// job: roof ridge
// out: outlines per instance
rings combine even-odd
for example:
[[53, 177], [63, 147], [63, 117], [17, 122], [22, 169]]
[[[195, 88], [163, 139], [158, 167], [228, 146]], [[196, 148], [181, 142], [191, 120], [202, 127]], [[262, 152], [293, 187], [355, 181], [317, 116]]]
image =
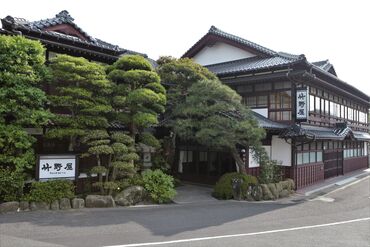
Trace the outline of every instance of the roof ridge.
[[278, 53], [277, 52], [256, 43], [240, 37], [223, 31], [213, 25], [212, 25], [208, 32], [208, 33], [217, 35], [222, 37], [231, 39], [242, 44], [249, 46], [267, 55], [274, 56]]

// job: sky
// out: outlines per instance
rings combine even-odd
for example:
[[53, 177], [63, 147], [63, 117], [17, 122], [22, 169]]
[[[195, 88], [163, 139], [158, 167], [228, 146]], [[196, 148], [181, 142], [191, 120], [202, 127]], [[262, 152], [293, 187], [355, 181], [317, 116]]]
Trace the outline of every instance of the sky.
[[181, 56], [206, 33], [212, 25], [224, 31], [241, 37], [276, 51], [280, 51], [296, 54], [305, 54], [308, 60], [312, 62], [328, 59], [333, 64], [339, 78], [370, 95], [370, 84], [369, 79], [370, 37], [369, 33], [370, 17], [367, 0], [312, 0], [308, 1], [286, 0], [240, 0], [186, 0], [180, 1], [172, 0], [101, 0], [97, 1], [89, 0], [65, 0], [61, 1], [45, 0], [14, 0], [10, 1], [0, 0], [0, 18], [10, 15], [14, 17], [20, 17], [31, 21], [53, 17], [62, 10], [67, 10], [74, 19], [76, 24], [90, 35], [121, 47], [147, 54], [151, 58], [156, 59], [162, 55]]

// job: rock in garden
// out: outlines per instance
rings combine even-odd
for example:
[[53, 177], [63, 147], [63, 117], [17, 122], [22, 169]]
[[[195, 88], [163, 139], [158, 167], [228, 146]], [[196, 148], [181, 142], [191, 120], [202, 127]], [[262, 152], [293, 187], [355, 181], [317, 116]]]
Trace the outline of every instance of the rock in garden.
[[50, 206], [48, 203], [44, 202], [31, 202], [30, 204], [30, 208], [32, 211], [43, 210], [49, 210]]
[[98, 208], [115, 207], [115, 203], [112, 197], [112, 196], [93, 195], [88, 195], [86, 198], [85, 202], [85, 206], [88, 208], [94, 208], [94, 207]]
[[269, 188], [266, 184], [261, 184], [262, 191], [263, 195], [263, 200], [274, 200], [274, 197]]
[[278, 182], [280, 183], [275, 183], [276, 189], [278, 194], [279, 194], [283, 191], [283, 187], [282, 182]]
[[20, 210], [25, 211], [31, 210], [29, 209], [30, 205], [28, 201], [21, 201], [19, 204], [19, 206]]
[[134, 205], [138, 203], [143, 201], [145, 198], [146, 192], [145, 194], [145, 189], [141, 186], [132, 186], [127, 188], [118, 194], [116, 195], [115, 200], [116, 203], [121, 206], [127, 206]]
[[69, 198], [61, 198], [59, 204], [60, 202], [60, 209], [62, 210], [66, 210], [71, 209], [71, 203]]
[[285, 189], [283, 190], [279, 193], [279, 196], [280, 198], [289, 197], [290, 193], [288, 190]]
[[271, 183], [267, 185], [271, 192], [274, 198], [274, 199], [278, 199], [279, 198], [279, 194], [276, 187], [276, 184], [272, 183]]
[[84, 199], [80, 198], [76, 198], [72, 199], [72, 207], [73, 209], [77, 209], [84, 208], [85, 207], [85, 203]]
[[0, 204], [0, 213], [12, 212], [16, 212], [18, 210], [19, 206], [19, 202], [15, 201], [10, 201], [12, 202], [7, 202]]
[[295, 184], [293, 179], [286, 179], [285, 182], [286, 180], [289, 184], [289, 186], [288, 190], [294, 190], [295, 188]]
[[253, 188], [252, 192], [252, 196], [255, 201], [259, 201], [263, 199], [263, 194], [262, 187], [259, 185], [255, 185]]
[[60, 201], [56, 200], [51, 203], [50, 208], [52, 210], [59, 210], [60, 209], [59, 206], [59, 202]]

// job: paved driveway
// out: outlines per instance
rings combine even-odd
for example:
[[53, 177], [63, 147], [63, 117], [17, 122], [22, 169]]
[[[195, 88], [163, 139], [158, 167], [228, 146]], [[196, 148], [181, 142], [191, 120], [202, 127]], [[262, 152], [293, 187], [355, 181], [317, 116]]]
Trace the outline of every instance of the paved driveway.
[[214, 202], [219, 201], [213, 197], [212, 196], [213, 188], [211, 187], [201, 186], [189, 184], [185, 184], [176, 188], [177, 192], [177, 194], [175, 198], [174, 197], [174, 202], [178, 204], [182, 204], [200, 202]]

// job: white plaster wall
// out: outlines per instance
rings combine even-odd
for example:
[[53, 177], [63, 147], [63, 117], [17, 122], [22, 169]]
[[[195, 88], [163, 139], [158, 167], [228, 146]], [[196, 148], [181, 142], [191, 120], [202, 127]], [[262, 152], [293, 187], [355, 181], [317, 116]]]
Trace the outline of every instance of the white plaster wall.
[[198, 63], [202, 65], [207, 65], [219, 63], [241, 59], [255, 56], [256, 55], [233, 46], [227, 44], [222, 42], [217, 42], [212, 46], [210, 47], [206, 46], [193, 57], [193, 60]]
[[257, 113], [267, 118], [268, 118], [268, 108], [254, 108], [256, 109], [251, 109], [252, 111]]
[[291, 145], [286, 142], [285, 141], [284, 139], [280, 138], [277, 136], [272, 136], [271, 146], [272, 148], [272, 156], [270, 156], [272, 160], [276, 160], [282, 162], [282, 166], [291, 166]]
[[[249, 168], [258, 167], [260, 166], [259, 163], [255, 158], [254, 160], [254, 154], [252, 150], [253, 149], [249, 149]], [[272, 153], [272, 147], [270, 146], [262, 146], [265, 150], [269, 157], [271, 157]]]

